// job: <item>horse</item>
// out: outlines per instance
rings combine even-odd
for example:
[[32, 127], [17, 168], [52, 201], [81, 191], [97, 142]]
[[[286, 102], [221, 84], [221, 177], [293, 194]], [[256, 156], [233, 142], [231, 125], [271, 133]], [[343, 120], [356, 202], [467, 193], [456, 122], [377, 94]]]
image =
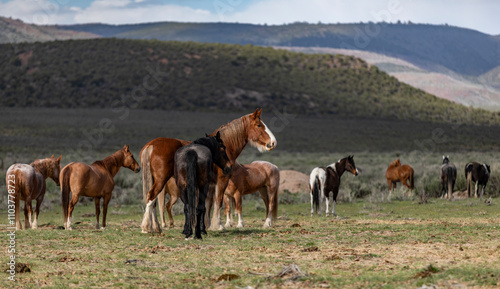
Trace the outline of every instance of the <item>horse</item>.
[[441, 166], [440, 175], [441, 179], [442, 189], [441, 193], [443, 198], [453, 199], [453, 195], [454, 187], [456, 181], [457, 175], [457, 171], [455, 165], [451, 163], [449, 163], [449, 156], [443, 156], [443, 165]]
[[486, 186], [491, 172], [490, 166], [486, 164], [480, 164], [476, 162], [470, 162], [465, 165], [465, 174], [467, 182], [467, 187], [468, 197], [471, 197], [472, 185], [473, 181], [475, 184], [474, 196], [477, 198], [478, 196], [478, 192], [479, 186], [482, 186], [481, 195], [480, 193], [480, 198], [482, 198]]
[[[399, 158], [396, 160], [391, 162], [388, 167], [386, 171], [386, 177], [389, 188], [390, 193], [392, 193], [392, 190], [396, 188], [396, 183], [401, 182], [405, 186], [409, 188], [410, 194], [414, 188], [414, 172], [413, 168], [409, 165], [406, 164], [402, 166]], [[408, 183], [409, 180], [409, 185]]]
[[327, 218], [329, 215], [329, 202], [330, 192], [332, 192], [333, 205], [332, 212], [333, 216], [337, 216], [335, 209], [336, 201], [339, 190], [341, 178], [344, 172], [347, 171], [351, 173], [356, 177], [359, 173], [354, 161], [353, 156], [348, 156], [326, 167], [317, 167], [313, 169], [310, 175], [310, 185], [311, 207], [311, 218], [314, 214], [314, 208], [321, 217], [320, 206], [321, 202], [326, 201], [326, 211], [325, 211]]
[[197, 139], [191, 144], [182, 147], [175, 152], [174, 163], [174, 177], [180, 192], [180, 197], [184, 204], [185, 224], [183, 232], [187, 240], [192, 234], [192, 228], [196, 222], [195, 233], [195, 239], [202, 239], [201, 233], [206, 234], [204, 219], [206, 209], [205, 206], [205, 201], [210, 184], [216, 181], [213, 169], [213, 164], [222, 169], [225, 176], [231, 172], [231, 164], [227, 156], [225, 146], [220, 138], [220, 134], [218, 131], [215, 137], [208, 137]]
[[[174, 174], [174, 155], [179, 148], [190, 143], [189, 141], [167, 138], [157, 138], [147, 143], [142, 149], [140, 154], [143, 171], [143, 196], [146, 204], [146, 208], [141, 226], [142, 233], [161, 232], [161, 228], [156, 217], [156, 210], [154, 201], [157, 197], [160, 204], [160, 214], [164, 220], [164, 206], [165, 193], [169, 193], [171, 197], [167, 206], [171, 227], [173, 223], [170, 208], [178, 198], [179, 190], [174, 186], [175, 182], [165, 185]], [[256, 109], [255, 112], [241, 117], [221, 126], [209, 136], [213, 136], [220, 131], [220, 137], [226, 147], [226, 152], [230, 162], [234, 165], [238, 156], [248, 143], [262, 152], [274, 149], [277, 144], [276, 138], [261, 119], [262, 109]], [[212, 230], [224, 230], [220, 220], [220, 209], [222, 205], [223, 197], [229, 178], [222, 173], [221, 169], [217, 169], [217, 182], [215, 186], [210, 186], [206, 202], [207, 212], [211, 209], [213, 196], [215, 195], [214, 214], [210, 223]], [[208, 212], [205, 221], [208, 225]]]
[[262, 161], [255, 161], [251, 163], [243, 165], [239, 164], [234, 166], [224, 197], [225, 209], [225, 213], [227, 217], [225, 227], [231, 227], [233, 223], [231, 212], [231, 199], [234, 199], [236, 212], [238, 216], [238, 221], [237, 228], [244, 228], [244, 222], [242, 216], [242, 196], [259, 191], [261, 196], [264, 201], [266, 209], [266, 219], [263, 228], [268, 228], [272, 226], [272, 221], [277, 219], [278, 207], [278, 193], [280, 178], [280, 173], [278, 167], [270, 162]]
[[[61, 171], [59, 176], [61, 183], [62, 203], [64, 218], [64, 225], [66, 230], [72, 230], [71, 225], [71, 219], [73, 210], [78, 201], [80, 196], [93, 197], [95, 202], [96, 220], [95, 228], [99, 230], [100, 199], [103, 198], [103, 212], [102, 229], [106, 229], [106, 218], [108, 205], [115, 185], [114, 178], [122, 166], [138, 173], [141, 169], [129, 149], [129, 145], [125, 145], [124, 147], [111, 155], [101, 160], [96, 161], [90, 165], [79, 162], [72, 162], [65, 166]], [[71, 202], [70, 199], [70, 193], [72, 193]]]
[[[20, 218], [20, 200], [25, 201], [24, 211], [25, 219], [25, 229], [31, 228], [36, 230], [38, 227], [37, 222], [40, 209], [46, 190], [46, 179], [51, 178], [59, 187], [59, 173], [61, 169], [61, 156], [55, 160], [53, 155], [49, 158], [35, 160], [30, 165], [17, 163], [9, 167], [6, 173], [6, 184], [9, 195], [9, 205], [14, 198], [15, 218], [16, 229], [22, 229]], [[33, 222], [32, 219], [32, 200], [37, 200]]]

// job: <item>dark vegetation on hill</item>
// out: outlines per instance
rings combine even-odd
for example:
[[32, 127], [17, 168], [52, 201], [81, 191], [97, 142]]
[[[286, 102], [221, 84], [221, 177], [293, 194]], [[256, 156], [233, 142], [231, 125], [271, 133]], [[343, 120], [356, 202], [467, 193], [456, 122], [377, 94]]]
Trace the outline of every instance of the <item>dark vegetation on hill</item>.
[[248, 45], [204, 44], [189, 42], [173, 42], [106, 39], [76, 40], [0, 46], [0, 95], [0, 105], [12, 107], [109, 108], [119, 109], [123, 106], [146, 109], [224, 111], [247, 111], [260, 107], [284, 109], [291, 113], [320, 115], [327, 114], [348, 117], [369, 117], [462, 123], [499, 124], [499, 114], [472, 109], [438, 98], [403, 83], [359, 59], [341, 55], [309, 55]]
[[86, 24], [81, 25], [57, 26], [61, 29], [67, 29], [94, 33], [106, 37], [111, 37], [135, 39], [150, 39], [224, 43], [237, 44], [249, 44], [265, 46], [289, 46], [341, 48], [362, 50], [375, 52], [403, 59], [429, 70], [438, 71], [450, 70], [456, 73], [476, 77], [485, 73], [500, 65], [500, 37], [485, 34], [474, 30], [444, 25], [372, 23], [332, 24], [319, 24], [297, 23], [285, 25], [259, 25], [228, 23], [192, 23], [160, 22], [128, 25]]

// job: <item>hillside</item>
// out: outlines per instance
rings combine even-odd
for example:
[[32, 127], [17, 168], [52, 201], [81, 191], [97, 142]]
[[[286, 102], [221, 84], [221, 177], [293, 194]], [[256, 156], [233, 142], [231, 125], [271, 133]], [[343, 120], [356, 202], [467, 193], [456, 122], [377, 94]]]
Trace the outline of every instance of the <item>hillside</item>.
[[[468, 106], [479, 107], [496, 110], [500, 107], [500, 67], [489, 72], [483, 75], [476, 80], [455, 73], [435, 72], [424, 69], [404, 60], [377, 53], [358, 50], [339, 49], [331, 48], [303, 47], [275, 47], [279, 49], [285, 49], [296, 52], [330, 54], [341, 54], [353, 56], [362, 59], [371, 65], [375, 65], [381, 70], [396, 78], [400, 81], [439, 97], [445, 99]], [[490, 87], [491, 83], [499, 83], [498, 87]]]
[[126, 106], [134, 108], [201, 111], [246, 111], [259, 107], [275, 108], [298, 114], [368, 117], [463, 123], [465, 118], [469, 123], [499, 124], [500, 115], [478, 110], [473, 110], [433, 96], [403, 83], [358, 58], [340, 55], [304, 54], [247, 45], [203, 44], [188, 42], [172, 42], [107, 39], [93, 39], [20, 44], [15, 48], [6, 44], [0, 46], [0, 61], [4, 64], [0, 69], [0, 105], [14, 107], [54, 107], [69, 108], [84, 107], [113, 108], [119, 110]]
[[227, 43], [236, 44], [249, 44], [267, 46], [326, 47], [369, 51], [399, 58], [410, 62], [422, 68], [437, 72], [450, 71], [460, 74], [477, 77], [500, 66], [500, 38], [468, 29], [444, 25], [369, 23], [343, 24], [317, 24], [297, 23], [286, 25], [259, 25], [224, 23], [189, 23], [161, 22], [132, 25], [87, 24], [83, 25], [60, 26], [57, 28], [95, 33], [105, 37], [111, 37], [135, 39], [148, 39]]
[[15, 43], [24, 42], [47, 41], [55, 40], [78, 39], [86, 39], [100, 37], [97, 35], [89, 32], [79, 31], [78, 32], [64, 29], [59, 29], [49, 26], [42, 26], [31, 24], [27, 24], [19, 20], [8, 18], [0, 17], [0, 43]]

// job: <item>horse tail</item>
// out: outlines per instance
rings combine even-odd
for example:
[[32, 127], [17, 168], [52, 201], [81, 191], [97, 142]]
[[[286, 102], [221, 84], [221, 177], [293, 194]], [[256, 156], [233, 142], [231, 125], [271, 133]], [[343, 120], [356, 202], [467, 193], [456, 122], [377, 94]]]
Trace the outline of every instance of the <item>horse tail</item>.
[[70, 191], [71, 191], [70, 185], [70, 181], [71, 167], [69, 166], [64, 168], [63, 168], [61, 172], [60, 173], [60, 183], [62, 199], [62, 204], [64, 216], [64, 219], [65, 225], [68, 218], [69, 202]]
[[141, 150], [140, 155], [140, 159], [142, 168], [143, 190], [143, 199], [144, 203], [147, 203], [148, 195], [148, 194], [151, 189], [153, 185], [153, 180], [151, 171], [151, 167], [150, 163], [151, 159], [151, 155], [153, 147], [152, 145], [147, 145]]
[[196, 208], [196, 204], [197, 182], [196, 178], [197, 176], [197, 168], [198, 156], [196, 152], [191, 150], [186, 153], [186, 171], [187, 191], [187, 195], [188, 211], [191, 227], [195, 226], [196, 222], [195, 214]]
[[312, 191], [313, 195], [313, 204], [316, 211], [319, 212], [319, 199], [320, 189], [319, 178], [320, 177], [316, 176], [313, 187]]

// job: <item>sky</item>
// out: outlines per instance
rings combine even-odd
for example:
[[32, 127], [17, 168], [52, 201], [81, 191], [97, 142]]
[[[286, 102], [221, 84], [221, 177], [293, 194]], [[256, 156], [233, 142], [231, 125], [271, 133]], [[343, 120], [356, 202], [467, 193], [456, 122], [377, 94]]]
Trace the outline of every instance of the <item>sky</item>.
[[0, 16], [11, 17], [28, 23], [43, 24], [73, 24], [90, 23], [125, 24], [167, 21], [190, 22], [229, 22], [277, 25], [296, 22], [323, 23], [341, 23], [376, 22], [385, 21], [394, 23], [398, 21], [431, 24], [445, 24], [477, 30], [489, 34], [496, 35], [500, 34], [500, 1], [494, 0], [72, 0], [0, 0]]

